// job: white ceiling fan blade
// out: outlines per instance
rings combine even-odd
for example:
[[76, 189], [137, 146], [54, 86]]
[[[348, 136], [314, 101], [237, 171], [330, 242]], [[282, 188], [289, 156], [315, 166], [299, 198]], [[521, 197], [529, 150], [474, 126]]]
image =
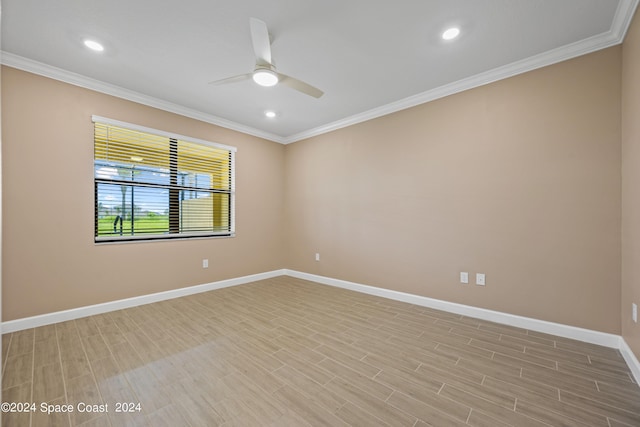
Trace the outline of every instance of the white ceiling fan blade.
[[247, 74], [239, 75], [214, 81], [209, 82], [209, 84], [214, 85], [221, 85], [235, 83], [251, 79], [253, 73], [249, 73]]
[[289, 87], [300, 92], [316, 98], [320, 98], [324, 93], [324, 92], [317, 88], [309, 84], [295, 78], [279, 73], [278, 75], [279, 79], [279, 83]]
[[272, 65], [272, 58], [271, 53], [270, 40], [267, 25], [262, 21], [255, 18], [250, 18], [250, 25], [251, 37], [255, 55], [256, 57], [256, 62], [261, 65]]

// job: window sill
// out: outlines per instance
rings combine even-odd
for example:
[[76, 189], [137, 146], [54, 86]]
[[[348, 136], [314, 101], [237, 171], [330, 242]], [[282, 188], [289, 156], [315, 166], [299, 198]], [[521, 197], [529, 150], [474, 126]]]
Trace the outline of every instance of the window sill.
[[210, 239], [218, 239], [231, 238], [235, 237], [235, 232], [230, 234], [218, 235], [188, 236], [168, 238], [164, 237], [125, 237], [117, 239], [94, 239], [94, 244], [97, 246], [117, 244], [142, 243], [161, 242], [184, 241], [188, 241]]

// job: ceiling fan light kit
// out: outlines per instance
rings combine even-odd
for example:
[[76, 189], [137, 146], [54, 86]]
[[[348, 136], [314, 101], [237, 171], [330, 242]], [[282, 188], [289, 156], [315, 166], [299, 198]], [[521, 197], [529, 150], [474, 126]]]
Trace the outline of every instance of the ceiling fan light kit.
[[290, 76], [278, 72], [272, 59], [270, 40], [267, 25], [262, 21], [254, 18], [250, 18], [250, 26], [251, 38], [256, 61], [255, 70], [251, 73], [234, 76], [211, 82], [209, 84], [220, 85], [234, 83], [244, 81], [251, 79], [256, 83], [261, 86], [267, 87], [274, 86], [280, 83], [299, 92], [319, 99], [324, 93], [324, 92], [309, 84]]
[[279, 81], [278, 75], [270, 69], [264, 68], [257, 68], [253, 73], [252, 78], [258, 85], [266, 87], [270, 87], [276, 85]]

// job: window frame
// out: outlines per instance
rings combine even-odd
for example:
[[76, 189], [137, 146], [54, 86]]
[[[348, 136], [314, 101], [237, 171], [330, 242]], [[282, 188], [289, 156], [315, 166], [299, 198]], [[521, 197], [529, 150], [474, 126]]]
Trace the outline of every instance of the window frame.
[[[94, 193], [94, 243], [99, 244], [158, 241], [166, 241], [190, 239], [202, 239], [235, 237], [235, 155], [237, 151], [236, 147], [187, 136], [121, 121], [94, 115], [92, 115], [92, 120], [94, 132], [93, 143], [93, 171]], [[96, 145], [95, 132], [96, 124], [119, 127], [124, 129], [148, 134], [169, 139], [169, 146], [173, 145], [172, 141], [183, 141], [187, 143], [197, 144], [212, 148], [224, 150], [229, 152], [229, 173], [230, 187], [228, 192], [218, 191], [218, 193], [229, 194], [229, 205], [228, 209], [229, 227], [227, 231], [221, 232], [184, 232], [160, 234], [136, 235], [120, 235], [98, 236], [98, 218], [99, 214], [98, 183], [105, 183], [95, 175], [96, 160], [95, 149]], [[145, 183], [140, 183], [131, 182], [130, 187], [144, 187]], [[170, 153], [170, 157], [175, 155]]]

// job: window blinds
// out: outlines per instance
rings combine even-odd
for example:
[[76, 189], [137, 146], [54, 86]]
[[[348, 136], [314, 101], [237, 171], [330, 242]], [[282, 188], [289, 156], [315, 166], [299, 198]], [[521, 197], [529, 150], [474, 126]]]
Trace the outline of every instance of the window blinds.
[[231, 236], [234, 232], [234, 162], [235, 148], [94, 116], [95, 238], [96, 242], [150, 239], [163, 239], [210, 236]]

